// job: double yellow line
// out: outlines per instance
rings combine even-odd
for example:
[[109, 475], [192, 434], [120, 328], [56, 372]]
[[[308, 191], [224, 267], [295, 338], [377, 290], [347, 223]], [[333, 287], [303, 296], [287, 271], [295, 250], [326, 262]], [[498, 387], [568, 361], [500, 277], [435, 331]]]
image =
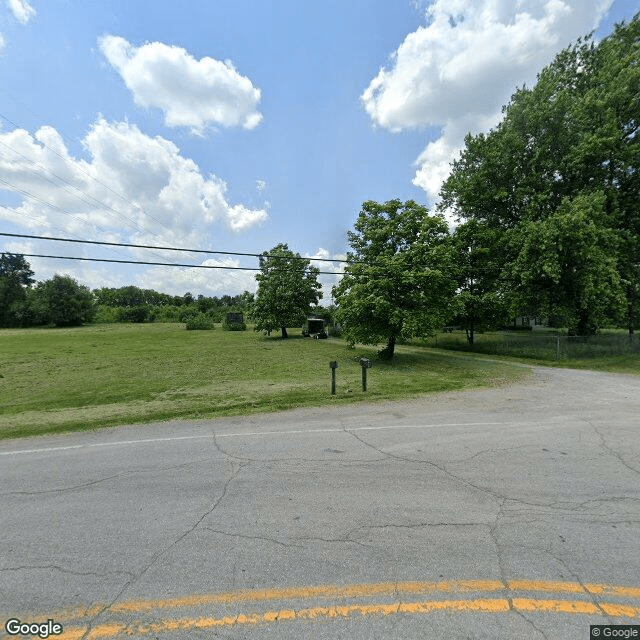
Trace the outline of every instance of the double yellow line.
[[[55, 637], [61, 640], [79, 640], [84, 636], [90, 640], [121, 636], [134, 636], [200, 629], [209, 629], [294, 621], [315, 621], [323, 619], [388, 616], [399, 614], [427, 614], [440, 611], [459, 612], [505, 613], [511, 610], [530, 613], [582, 614], [626, 619], [640, 619], [640, 587], [620, 586], [605, 584], [524, 580], [499, 581], [491, 580], [459, 580], [442, 582], [386, 582], [340, 586], [332, 585], [232, 591], [224, 593], [196, 595], [178, 598], [147, 600], [132, 600], [114, 604], [105, 611], [111, 617], [125, 616], [128, 620], [100, 622], [91, 628], [80, 621], [96, 616], [106, 608], [102, 605], [51, 612], [45, 616], [65, 625], [63, 633]], [[391, 600], [389, 602], [336, 604], [297, 607], [289, 605], [256, 612], [212, 616], [160, 618], [162, 610], [228, 608], [268, 602], [288, 602], [299, 600], [301, 605], [312, 600], [370, 600], [374, 598]], [[472, 598], [450, 598], [455, 594], [493, 594], [494, 597]], [[130, 620], [130, 616], [150, 618], [150, 613], [156, 621]], [[556, 599], [560, 594], [571, 594], [575, 599]], [[601, 602], [603, 598], [619, 600], [615, 602]], [[556, 598], [539, 598], [544, 593]], [[415, 599], [430, 594], [430, 599]], [[68, 627], [67, 621], [77, 625]]]

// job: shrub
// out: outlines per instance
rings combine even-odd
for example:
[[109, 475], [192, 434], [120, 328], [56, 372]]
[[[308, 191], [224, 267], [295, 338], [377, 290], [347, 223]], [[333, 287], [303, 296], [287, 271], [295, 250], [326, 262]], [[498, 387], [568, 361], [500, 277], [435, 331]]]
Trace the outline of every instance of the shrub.
[[118, 307], [116, 315], [118, 322], [122, 322], [141, 323], [150, 321], [151, 317], [150, 308], [148, 305], [136, 305], [138, 306], [126, 307]]
[[222, 324], [222, 329], [229, 331], [245, 331], [247, 327], [245, 322], [239, 323], [227, 323], [225, 320]]
[[328, 329], [328, 333], [329, 337], [341, 338], [342, 334], [342, 329], [340, 325], [329, 325]]
[[208, 315], [198, 310], [197, 305], [186, 305], [179, 308], [180, 310], [179, 314], [180, 322], [188, 322], [192, 318], [200, 316], [204, 316], [209, 317]]
[[156, 307], [154, 311], [154, 317], [156, 322], [167, 323], [174, 323], [181, 322], [182, 308], [172, 305], [166, 305], [164, 306]]
[[207, 315], [203, 313], [201, 313], [188, 317], [186, 321], [186, 330], [210, 330], [214, 329], [214, 324], [212, 319]]
[[96, 312], [94, 322], [98, 324], [114, 323], [118, 322], [117, 315], [117, 308], [107, 306], [107, 305], [100, 304], [96, 306]]

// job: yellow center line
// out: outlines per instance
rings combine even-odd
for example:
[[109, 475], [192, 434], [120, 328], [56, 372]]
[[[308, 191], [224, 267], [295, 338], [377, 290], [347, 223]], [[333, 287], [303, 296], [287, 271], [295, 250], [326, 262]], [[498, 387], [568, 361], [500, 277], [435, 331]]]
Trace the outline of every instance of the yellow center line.
[[[461, 580], [434, 582], [415, 581], [411, 582], [384, 582], [367, 584], [337, 585], [327, 585], [244, 590], [161, 599], [131, 600], [113, 604], [107, 609], [110, 615], [124, 615], [146, 613], [160, 610], [217, 605], [228, 605], [274, 601], [309, 600], [317, 599], [330, 600], [386, 597], [397, 599], [428, 594], [490, 593], [495, 592], [571, 593], [591, 597], [607, 597], [640, 599], [640, 588], [636, 587], [593, 583], [582, 584], [574, 582], [531, 580], [520, 579], [503, 582], [496, 580]], [[61, 622], [93, 618], [107, 606], [96, 602], [92, 606], [71, 608], [47, 613], [46, 617]]]
[[536, 600], [525, 598], [514, 598], [512, 601], [513, 608], [519, 611], [530, 612], [576, 613], [602, 615], [602, 611], [599, 606], [591, 602], [585, 601], [540, 600]]
[[[504, 590], [505, 586], [502, 582], [493, 580], [457, 580], [437, 582], [387, 582], [338, 586], [339, 585], [324, 585], [305, 587], [290, 587], [263, 589], [240, 590], [211, 594], [203, 594], [173, 598], [142, 600], [132, 600], [116, 603], [109, 607], [109, 612], [119, 614], [148, 612], [161, 609], [215, 605], [284, 600], [309, 600], [315, 598], [330, 599], [376, 597], [383, 596], [398, 597], [403, 595], [435, 593], [441, 592], [446, 593], [489, 592]], [[106, 606], [101, 604], [95, 604], [88, 607], [76, 607], [48, 613], [48, 616], [60, 621], [94, 617]]]
[[[401, 602], [377, 604], [358, 604], [321, 606], [299, 609], [280, 609], [257, 613], [230, 615], [219, 617], [180, 618], [148, 623], [139, 622], [99, 624], [91, 629], [86, 637], [90, 640], [115, 637], [119, 635], [137, 636], [200, 629], [224, 628], [295, 621], [314, 621], [326, 619], [345, 619], [353, 617], [368, 617], [404, 614], [427, 614], [444, 611], [463, 613], [505, 613], [511, 610], [531, 613], [540, 612], [547, 613], [582, 614], [602, 616], [603, 612], [611, 617], [640, 618], [640, 607], [604, 603], [597, 605], [587, 601], [541, 600], [526, 598], [498, 599], [438, 600], [415, 602]], [[57, 638], [61, 640], [79, 640], [87, 631], [87, 627], [66, 628]]]
[[119, 613], [125, 613], [154, 610], [160, 608], [171, 608], [212, 604], [229, 604], [243, 602], [256, 602], [260, 601], [323, 598], [327, 599], [372, 597], [385, 595], [392, 596], [441, 592], [450, 593], [473, 592], [486, 592], [502, 590], [506, 587], [499, 581], [487, 581], [460, 580], [443, 582], [389, 582], [340, 586], [327, 585], [304, 587], [279, 588], [260, 590], [244, 590], [219, 594], [211, 594], [163, 600], [144, 600], [124, 602], [112, 606], [110, 610]]
[[601, 584], [593, 584], [589, 583], [584, 585], [588, 592], [594, 595], [603, 595], [619, 597], [636, 598], [640, 598], [640, 587], [630, 587]]
[[586, 593], [580, 583], [567, 582], [532, 580], [511, 580], [506, 583], [511, 591], [531, 591], [554, 592]]

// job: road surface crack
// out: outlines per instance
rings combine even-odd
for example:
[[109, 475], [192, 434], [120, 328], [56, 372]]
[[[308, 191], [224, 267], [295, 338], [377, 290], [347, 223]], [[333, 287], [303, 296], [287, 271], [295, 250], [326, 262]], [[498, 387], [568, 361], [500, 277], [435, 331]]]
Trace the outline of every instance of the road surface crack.
[[216, 436], [215, 431], [212, 435], [212, 439], [214, 446], [218, 452], [225, 456], [234, 460], [250, 463], [248, 462], [262, 462], [265, 460], [262, 460], [251, 458], [245, 456], [241, 456], [230, 453], [221, 447]]
[[600, 604], [593, 593], [586, 587], [578, 573], [571, 568], [564, 559], [553, 552], [547, 547], [528, 547], [531, 549], [545, 553], [561, 565], [569, 576], [577, 583], [578, 583], [585, 595], [587, 595], [592, 604], [599, 610], [602, 616], [609, 620], [610, 624], [615, 624], [615, 622], [607, 612], [601, 608]]
[[502, 501], [507, 500], [532, 507], [549, 506], [544, 503], [531, 502], [511, 496], [505, 495], [493, 489], [477, 485], [465, 478], [457, 475], [446, 469], [446, 467], [429, 460], [409, 458], [390, 453], [379, 448], [371, 444], [355, 433], [347, 428], [342, 429], [364, 445], [376, 451], [387, 458], [399, 461], [412, 463], [430, 467], [439, 471], [444, 475], [461, 484], [467, 487], [491, 496], [498, 501]]
[[84, 483], [67, 487], [63, 487], [55, 489], [38, 490], [30, 491], [13, 491], [0, 493], [1, 496], [24, 495], [34, 495], [53, 494], [66, 492], [89, 487], [123, 476], [130, 472], [127, 471]]
[[485, 522], [438, 522], [434, 523], [430, 522], [420, 522], [422, 523], [406, 524], [399, 524], [395, 523], [375, 525], [363, 525], [351, 531], [357, 531], [365, 529], [381, 529], [390, 528], [413, 529], [428, 527], [488, 527], [492, 526]]
[[124, 476], [154, 473], [174, 470], [211, 461], [214, 458], [209, 457], [196, 460], [192, 460], [186, 463], [164, 467], [157, 467], [123, 471], [119, 473], [76, 485], [62, 487], [54, 489], [48, 489], [28, 491], [12, 491], [0, 493], [1, 496], [36, 495], [55, 494], [73, 491], [90, 487]]
[[[493, 523], [489, 529], [489, 535], [495, 547], [496, 556], [500, 577], [502, 584], [508, 584], [508, 580], [505, 569], [502, 554], [502, 546], [498, 539], [497, 529], [500, 525], [500, 521], [503, 516], [503, 512], [507, 498], [501, 500]], [[513, 606], [513, 602], [512, 598], [508, 598], [509, 607], [511, 611], [522, 619], [546, 640], [549, 640], [545, 633], [540, 629], [522, 612]]]
[[310, 536], [298, 537], [295, 539], [304, 542], [320, 542], [334, 544], [352, 544], [367, 549], [372, 549], [371, 545], [366, 544], [356, 540], [354, 540], [349, 537], [353, 532], [359, 529], [355, 529], [348, 532], [346, 536], [342, 538], [325, 538], [317, 536]]
[[122, 587], [111, 602], [102, 607], [100, 611], [90, 619], [81, 640], [87, 640], [92, 629], [96, 621], [120, 599], [124, 592], [140, 580], [157, 561], [189, 535], [217, 508], [225, 497], [232, 481], [236, 479], [239, 474], [250, 462], [239, 465], [228, 479], [226, 480], [220, 495], [213, 504], [192, 526], [179, 536], [175, 540], [153, 556], [146, 566]]
[[133, 572], [121, 570], [117, 570], [101, 572], [95, 571], [79, 571], [65, 568], [58, 565], [50, 564], [48, 565], [24, 565], [12, 567], [6, 567], [0, 568], [0, 572], [17, 571], [44, 570], [53, 570], [68, 574], [79, 576], [92, 576], [105, 577], [111, 575], [119, 575], [124, 574], [132, 578], [136, 575]]
[[226, 536], [258, 541], [259, 540], [265, 541], [288, 548], [295, 547], [301, 548], [301, 545], [283, 542], [280, 540], [266, 536], [251, 535], [229, 532], [204, 526], [203, 529], [214, 533]]
[[585, 422], [590, 425], [599, 438], [600, 440], [601, 447], [606, 451], [613, 457], [617, 459], [621, 464], [629, 470], [636, 474], [640, 474], [640, 470], [632, 466], [628, 463], [622, 458], [622, 454], [616, 451], [606, 443], [604, 436], [593, 423], [588, 420], [584, 418], [580, 418]]

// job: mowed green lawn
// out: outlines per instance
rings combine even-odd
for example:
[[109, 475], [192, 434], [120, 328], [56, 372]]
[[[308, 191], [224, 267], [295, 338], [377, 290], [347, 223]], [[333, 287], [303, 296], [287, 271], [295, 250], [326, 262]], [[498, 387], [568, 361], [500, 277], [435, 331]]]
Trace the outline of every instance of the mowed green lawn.
[[[175, 418], [200, 418], [280, 410], [305, 406], [318, 406], [361, 401], [379, 401], [433, 392], [502, 384], [525, 376], [528, 370], [515, 364], [487, 361], [471, 355], [438, 353], [416, 346], [398, 346], [398, 356], [392, 364], [377, 359], [377, 347], [349, 349], [342, 339], [317, 340], [301, 338], [299, 329], [291, 329], [289, 341], [252, 332], [200, 331], [186, 331], [183, 324], [113, 324], [64, 329], [0, 330], [0, 438], [6, 438]], [[370, 358], [374, 365], [368, 372], [368, 391], [362, 393], [360, 357]], [[329, 362], [338, 361], [336, 396], [331, 396], [331, 375]]]

